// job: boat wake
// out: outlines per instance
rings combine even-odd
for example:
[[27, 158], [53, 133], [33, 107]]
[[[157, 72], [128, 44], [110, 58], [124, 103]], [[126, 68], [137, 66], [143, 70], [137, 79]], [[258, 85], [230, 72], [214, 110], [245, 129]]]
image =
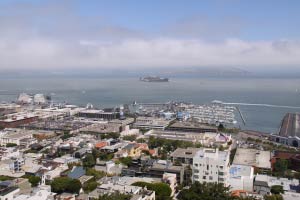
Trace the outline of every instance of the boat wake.
[[235, 105], [250, 106], [257, 106], [266, 107], [281, 108], [296, 109], [300, 109], [300, 107], [296, 106], [279, 105], [267, 104], [260, 104], [244, 103], [229, 103], [223, 102], [224, 105]]

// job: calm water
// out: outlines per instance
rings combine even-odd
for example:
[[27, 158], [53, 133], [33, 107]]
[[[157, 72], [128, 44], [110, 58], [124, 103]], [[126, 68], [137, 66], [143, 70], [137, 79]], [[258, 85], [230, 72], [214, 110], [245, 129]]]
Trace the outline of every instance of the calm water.
[[[115, 79], [111, 78], [101, 79], [4, 79], [0, 80], [0, 101], [10, 101], [15, 100], [20, 92], [53, 94], [53, 101], [66, 101], [73, 104], [84, 105], [91, 102], [94, 106], [101, 107], [115, 106], [125, 103], [131, 103], [135, 100], [138, 102], [164, 102], [172, 100], [185, 101], [192, 102], [196, 104], [210, 103], [213, 100], [221, 100], [225, 102], [238, 102], [260, 104], [268, 104], [292, 106], [300, 106], [300, 79], [205, 79], [201, 78], [185, 79], [182, 78], [172, 79], [167, 83], [149, 83], [141, 82], [133, 78], [121, 78]], [[253, 106], [239, 106], [246, 120], [246, 125], [241, 128], [258, 130], [268, 132], [277, 132], [282, 118], [286, 112], [300, 112], [300, 109], [282, 108], [276, 108]]]

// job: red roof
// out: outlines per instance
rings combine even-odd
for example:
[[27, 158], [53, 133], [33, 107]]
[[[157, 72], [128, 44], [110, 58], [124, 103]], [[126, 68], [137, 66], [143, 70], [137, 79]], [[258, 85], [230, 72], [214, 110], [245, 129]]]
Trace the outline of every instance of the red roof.
[[149, 149], [150, 156], [151, 155], [157, 154], [155, 153], [157, 152], [153, 149]]
[[145, 143], [137, 143], [136, 145], [142, 149], [144, 150], [148, 150], [149, 149], [147, 144]]
[[95, 148], [102, 148], [106, 146], [107, 146], [107, 142], [103, 141], [101, 142], [99, 142], [95, 144]]

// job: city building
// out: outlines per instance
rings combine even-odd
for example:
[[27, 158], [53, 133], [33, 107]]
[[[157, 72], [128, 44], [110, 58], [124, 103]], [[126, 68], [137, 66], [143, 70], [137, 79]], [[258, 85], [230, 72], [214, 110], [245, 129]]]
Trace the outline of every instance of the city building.
[[125, 130], [123, 130], [120, 134], [121, 137], [127, 136], [131, 136], [134, 135], [132, 136], [136, 135], [135, 136], [139, 135], [139, 129], [130, 129], [128, 125], [126, 127], [125, 125]]
[[105, 123], [95, 123], [82, 128], [80, 130], [81, 133], [118, 133], [122, 130], [120, 125], [118, 124], [114, 124], [103, 122]]
[[21, 125], [28, 124], [37, 120], [38, 118], [39, 117], [32, 113], [17, 113], [15, 114], [10, 114], [5, 116], [4, 119], [0, 120], [0, 127], [9, 128], [13, 128], [17, 127]]
[[296, 151], [297, 152], [283, 151], [279, 151], [275, 150], [274, 152], [273, 150], [273, 156], [271, 160], [272, 168], [273, 170], [276, 162], [281, 160], [285, 160], [289, 163], [289, 168], [294, 170], [296, 171], [300, 171], [300, 153]]
[[220, 151], [217, 149], [210, 149], [204, 148], [199, 151], [196, 154], [193, 159], [193, 173], [192, 180], [193, 182], [198, 181], [201, 183], [208, 182], [222, 183], [226, 185], [228, 185], [229, 169], [229, 152], [225, 151]]
[[281, 126], [279, 132], [279, 134], [272, 134], [270, 135], [270, 139], [275, 142], [291, 146], [296, 147], [300, 147], [300, 114], [298, 113], [287, 113], [284, 117], [282, 121]]
[[292, 192], [294, 193], [299, 192], [300, 187], [299, 184], [299, 180], [295, 179], [290, 180], [286, 178], [279, 178], [266, 175], [259, 174], [255, 176], [254, 185], [253, 183], [254, 191], [262, 195], [270, 194], [271, 192], [271, 187], [277, 185], [278, 185], [282, 186], [284, 191], [288, 192]]
[[96, 189], [88, 194], [89, 199], [98, 199], [99, 197], [100, 196], [106, 194], [110, 194], [118, 192], [122, 194], [125, 194], [136, 195], [136, 197], [140, 197], [137, 195], [144, 195], [144, 198], [141, 199], [146, 200], [155, 200], [155, 192], [144, 189], [141, 187], [137, 186], [133, 186], [125, 182], [120, 182], [119, 179], [117, 180], [112, 180], [106, 183], [104, 183], [98, 186], [97, 187]]
[[252, 166], [238, 165], [231, 165], [229, 172], [228, 185], [230, 185], [231, 189], [231, 191], [237, 190], [241, 190], [251, 192], [253, 191], [254, 172], [254, 168]]
[[7, 176], [15, 177], [19, 177], [23, 175], [24, 175], [24, 170], [23, 172], [22, 167], [25, 163], [23, 158], [12, 158], [8, 159], [0, 161], [0, 175]]
[[17, 195], [17, 193], [21, 190], [12, 183], [14, 182], [8, 181], [3, 181], [1, 182], [0, 183], [0, 199], [3, 200], [14, 200]]
[[217, 127], [213, 126], [211, 126], [197, 122], [185, 121], [177, 121], [171, 125], [166, 129], [172, 131], [190, 132], [202, 133], [209, 132], [218, 132]]
[[200, 148], [193, 148], [189, 147], [186, 149], [182, 148], [178, 148], [173, 152], [172, 152], [170, 156], [173, 163], [179, 163], [192, 165], [193, 163], [193, 159], [197, 152], [201, 150]]
[[169, 124], [174, 120], [163, 119], [165, 118], [146, 117], [138, 117], [133, 125], [133, 127], [141, 129], [157, 129], [164, 130], [167, 126], [168, 128]]
[[241, 165], [252, 166], [254, 167], [255, 172], [258, 172], [262, 174], [266, 174], [270, 172], [271, 172], [271, 152], [269, 151], [263, 151], [255, 149], [249, 149], [241, 148], [237, 148], [237, 149], [236, 153], [234, 157], [233, 164], [237, 165]]
[[116, 109], [111, 109], [106, 111], [104, 110], [87, 109], [79, 112], [78, 115], [79, 117], [92, 118], [107, 120], [111, 120], [120, 118], [120, 112], [115, 110]]
[[2, 131], [0, 131], [0, 145], [3, 146], [8, 145], [6, 144], [12, 143], [18, 145], [22, 144], [20, 143], [25, 141], [22, 140], [27, 138], [29, 139], [33, 138], [33, 133], [30, 131], [25, 130], [21, 129], [6, 129]]
[[165, 173], [169, 173], [176, 174], [176, 178], [178, 183], [182, 184], [185, 178], [185, 167], [183, 166], [176, 166], [171, 163], [171, 162], [164, 160], [159, 160], [155, 162], [154, 162], [151, 167], [149, 167], [147, 171], [144, 174], [145, 176], [157, 178], [163, 178], [163, 176]]

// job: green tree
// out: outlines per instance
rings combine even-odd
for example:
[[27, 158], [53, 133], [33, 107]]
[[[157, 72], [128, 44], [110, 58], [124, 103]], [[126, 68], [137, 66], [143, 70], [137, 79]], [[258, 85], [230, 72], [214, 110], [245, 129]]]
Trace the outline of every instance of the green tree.
[[171, 190], [170, 186], [164, 183], [154, 183], [140, 182], [137, 182], [132, 184], [132, 185], [142, 187], [147, 187], [148, 191], [149, 190], [155, 191], [156, 199], [159, 200], [171, 200], [172, 198], [170, 196], [172, 191]]
[[122, 194], [118, 192], [110, 194], [106, 194], [99, 196], [99, 199], [97, 200], [129, 200], [131, 199], [131, 195], [126, 194]]
[[52, 192], [59, 193], [59, 194], [65, 192], [74, 193], [79, 194], [80, 188], [81, 190], [81, 185], [80, 181], [76, 179], [72, 179], [67, 177], [58, 177], [53, 180], [51, 184], [51, 188]]
[[11, 177], [2, 175], [0, 175], [0, 181], [14, 180], [13, 179], [15, 178]]
[[88, 193], [96, 189], [98, 184], [97, 182], [93, 180], [94, 181], [89, 181], [86, 183], [84, 183], [83, 188], [84, 192], [87, 193]]
[[131, 141], [135, 141], [137, 136], [135, 135], [127, 135], [129, 136], [125, 136], [124, 135], [123, 140]]
[[279, 185], [273, 185], [271, 188], [271, 193], [274, 194], [283, 194], [284, 193], [283, 186]]
[[132, 163], [132, 158], [130, 157], [123, 157], [125, 158], [120, 158], [119, 161], [123, 164], [127, 166], [130, 166]]
[[110, 139], [111, 138], [116, 139], [120, 137], [120, 135], [121, 134], [112, 132], [110, 133], [100, 134], [101, 139]]
[[218, 183], [202, 183], [196, 182], [188, 189], [184, 189], [179, 193], [178, 198], [180, 200], [220, 200], [232, 200], [236, 199], [236, 197], [232, 197], [230, 193], [230, 188], [223, 185], [224, 184]]
[[223, 124], [220, 123], [218, 127], [218, 131], [224, 131], [225, 128]]
[[37, 176], [30, 176], [28, 179], [28, 180], [31, 184], [32, 187], [34, 187], [38, 186], [39, 182], [40, 184], [41, 178]]
[[145, 139], [141, 138], [140, 138], [136, 140], [136, 142], [141, 143], [145, 143], [147, 141]]
[[61, 137], [62, 140], [65, 140], [73, 136], [69, 133], [71, 132], [67, 130], [66, 129]]
[[283, 200], [283, 199], [282, 195], [278, 194], [274, 195], [265, 195], [264, 198], [266, 200]]
[[96, 163], [95, 159], [93, 155], [94, 154], [88, 154], [84, 157], [83, 162], [83, 166], [86, 167], [94, 167]]
[[276, 161], [274, 165], [274, 175], [279, 176], [284, 176], [286, 171], [287, 171], [288, 167], [288, 161], [283, 159], [280, 159]]
[[96, 170], [92, 168], [88, 168], [86, 172], [86, 175], [91, 176], [93, 176], [96, 180], [100, 179], [106, 175], [105, 172], [99, 171]]
[[14, 143], [13, 143], [8, 143], [7, 142], [6, 147], [14, 147], [18, 145]]

